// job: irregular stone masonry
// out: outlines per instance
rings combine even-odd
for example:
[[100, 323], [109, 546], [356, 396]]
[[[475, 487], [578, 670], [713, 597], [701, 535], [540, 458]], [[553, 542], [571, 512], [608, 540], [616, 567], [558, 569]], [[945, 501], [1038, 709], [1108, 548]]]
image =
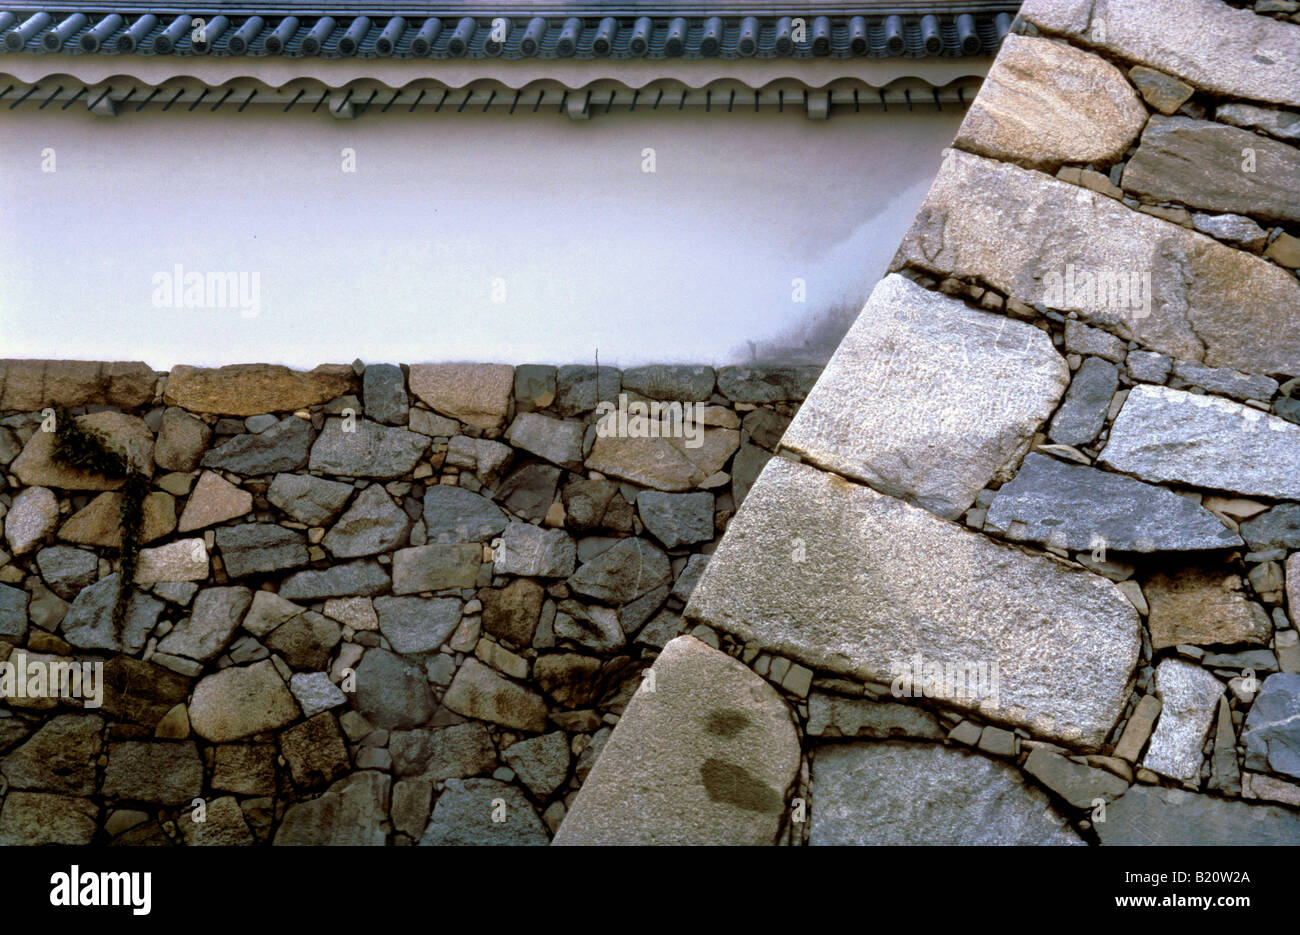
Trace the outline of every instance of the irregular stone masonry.
[[[640, 368], [448, 366], [177, 369], [164, 380], [143, 365], [0, 362], [0, 464], [9, 467], [0, 587], [0, 653], [29, 670], [72, 661], [104, 661], [104, 702], [97, 710], [14, 691], [0, 712], [0, 842], [145, 843], [679, 843], [1292, 844], [1300, 833], [1300, 609], [1300, 379], [1300, 237], [1293, 194], [1300, 106], [1300, 20], [1282, 8], [1237, 9], [1217, 0], [1028, 0], [894, 264], [813, 390], [817, 368]], [[135, 444], [156, 487], [134, 599], [122, 634], [105, 625], [116, 583], [108, 483], [61, 473], [39, 449], [40, 408], [54, 403], [115, 409], [104, 427]], [[700, 439], [601, 436], [594, 410], [657, 401], [703, 404]], [[183, 803], [208, 799], [208, 822], [193, 823]]]
[[[161, 375], [142, 365], [10, 360], [0, 366], [0, 469], [7, 469], [0, 514], [0, 843], [261, 844], [548, 843], [655, 657], [684, 628], [680, 612], [720, 534], [821, 368], [661, 366], [636, 370], [458, 365], [327, 365], [305, 373], [268, 365], [176, 369]], [[114, 481], [66, 470], [52, 460], [41, 411], [55, 403], [94, 409], [83, 421], [131, 450], [155, 487], [145, 502], [144, 546], [123, 634], [111, 628], [121, 534]], [[766, 688], [770, 727], [785, 749], [763, 780], [764, 824], [745, 831], [750, 799], [733, 805], [738, 839], [758, 843], [776, 838], [801, 755], [793, 720], [776, 690]], [[639, 419], [661, 402], [676, 420], [644, 433], [599, 430], [605, 400]], [[70, 672], [69, 698], [44, 697], [30, 674]], [[707, 789], [730, 789], [744, 764], [733, 751], [709, 776]], [[734, 668], [729, 686], [762, 679], [715, 650], [697, 645]], [[495, 799], [510, 803], [505, 824], [490, 820]], [[206, 800], [206, 822], [195, 823], [189, 802]], [[690, 705], [692, 681], [669, 688]]]

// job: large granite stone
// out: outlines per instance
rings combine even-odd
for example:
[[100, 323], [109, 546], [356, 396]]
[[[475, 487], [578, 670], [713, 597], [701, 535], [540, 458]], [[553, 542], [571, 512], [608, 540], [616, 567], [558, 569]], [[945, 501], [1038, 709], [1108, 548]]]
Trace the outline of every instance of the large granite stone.
[[1129, 477], [1067, 463], [1031, 451], [1014, 478], [998, 490], [987, 512], [984, 529], [1000, 533], [1013, 541], [1036, 542], [1073, 550], [1092, 550], [1099, 544], [1108, 550], [1142, 552], [1228, 548], [1242, 544], [1240, 539], [1212, 514], [1198, 504], [1171, 491]]
[[54, 531], [59, 519], [59, 500], [52, 490], [44, 487], [27, 487], [17, 494], [4, 517], [4, 536], [12, 555], [20, 556], [35, 549], [47, 535]]
[[[1232, 212], [1284, 223], [1300, 223], [1300, 148], [1221, 123], [1180, 116], [1153, 116], [1143, 132], [1136, 154], [1126, 163], [1121, 183], [1126, 190], [1153, 201], [1176, 201], [1188, 206], [1222, 212]], [[1254, 170], [1243, 171], [1244, 152], [1254, 151]]]
[[474, 658], [469, 658], [461, 665], [442, 702], [448, 709], [464, 716], [502, 725], [513, 729], [538, 733], [545, 729], [546, 717], [546, 704], [540, 695], [503, 677]]
[[127, 741], [108, 745], [108, 760], [103, 779], [103, 795], [166, 805], [186, 805], [202, 791], [204, 769], [194, 742], [163, 742]]
[[1300, 837], [1300, 813], [1276, 806], [1253, 804], [1156, 786], [1135, 785], [1121, 798], [1107, 806], [1106, 822], [1097, 822], [1095, 827], [1103, 845], [1134, 846], [1225, 846], [1258, 845], [1293, 846]]
[[275, 846], [384, 846], [386, 839], [386, 826], [389, 810], [390, 776], [374, 770], [361, 770], [335, 782], [324, 795], [312, 800], [293, 804], [287, 810], [273, 841]]
[[73, 646], [81, 649], [104, 650], [134, 654], [140, 652], [165, 606], [163, 602], [149, 595], [134, 590], [127, 604], [125, 621], [120, 633], [114, 625], [112, 618], [118, 592], [119, 573], [113, 573], [81, 591], [73, 602], [62, 623], [62, 637]]
[[56, 546], [43, 549], [36, 556], [37, 565], [44, 580], [51, 590], [60, 597], [67, 600], [73, 600], [81, 589], [93, 583], [98, 573], [98, 558], [93, 551], [62, 546]]
[[36, 792], [13, 791], [6, 796], [0, 812], [0, 846], [28, 846], [51, 845], [82, 846], [89, 845], [96, 832], [98, 807], [94, 802], [85, 798]]
[[1149, 626], [1153, 649], [1157, 650], [1180, 645], [1210, 646], [1215, 645], [1230, 646], [1240, 644], [1267, 645], [1273, 629], [1268, 615], [1260, 605], [1251, 600], [1240, 575], [1222, 565], [1198, 565], [1154, 573], [1142, 582], [1142, 590], [1149, 607]]
[[1166, 658], [1157, 666], [1155, 674], [1155, 689], [1162, 702], [1161, 712], [1142, 764], [1148, 769], [1175, 780], [1192, 780], [1198, 778], [1203, 757], [1202, 750], [1225, 686], [1209, 671], [1189, 662], [1174, 658]]
[[54, 405], [73, 407], [85, 405], [106, 405], [132, 409], [151, 401], [157, 377], [151, 367], [142, 362], [114, 362], [67, 360], [0, 359], [0, 410], [16, 410], [37, 412]]
[[103, 672], [104, 692], [102, 712], [112, 717], [136, 723], [152, 730], [170, 709], [186, 700], [189, 694], [190, 679], [156, 665], [127, 656], [117, 656], [105, 662]]
[[461, 602], [453, 598], [428, 599], [416, 597], [402, 597], [380, 596], [373, 601], [380, 629], [396, 653], [419, 653], [437, 650], [460, 622]]
[[104, 721], [97, 715], [62, 714], [52, 718], [18, 748], [0, 760], [0, 769], [10, 789], [29, 789], [88, 796], [94, 794], [96, 782], [96, 760], [100, 753]]
[[248, 491], [236, 486], [212, 471], [204, 471], [195, 486], [180, 517], [177, 528], [180, 533], [188, 532], [245, 515], [252, 510], [252, 496]]
[[158, 651], [166, 654], [177, 655], [200, 661], [206, 661], [216, 656], [225, 646], [242, 620], [252, 601], [252, 593], [245, 587], [214, 587], [201, 590], [195, 598], [190, 616], [181, 621], [158, 645]]
[[280, 586], [279, 595], [290, 600], [311, 600], [333, 597], [368, 596], [381, 593], [391, 585], [388, 573], [374, 560], [361, 559], [323, 569], [308, 569], [294, 573]]
[[569, 470], [581, 470], [585, 424], [575, 420], [560, 420], [537, 413], [523, 413], [517, 417], [506, 432], [506, 437], [512, 445]]
[[744, 641], [819, 669], [888, 684], [915, 669], [918, 655], [923, 666], [942, 664], [950, 673], [936, 702], [1091, 751], [1098, 749], [1123, 712], [1139, 648], [1139, 619], [1131, 603], [1112, 582], [1079, 568], [998, 543], [904, 503], [803, 464], [773, 458], [714, 553], [684, 612], [686, 617], [732, 633]]
[[644, 538], [631, 537], [622, 539], [584, 564], [569, 578], [568, 585], [576, 593], [610, 604], [626, 604], [655, 589], [672, 583], [671, 567], [666, 554]]
[[240, 525], [223, 527], [216, 530], [215, 539], [227, 572], [232, 577], [273, 572], [300, 567], [308, 563], [309, 555], [305, 537], [299, 532], [268, 523], [249, 523]]
[[383, 648], [370, 648], [356, 667], [356, 691], [354, 698], [356, 709], [376, 727], [388, 730], [421, 726], [433, 713], [433, 701], [423, 667], [415, 660], [407, 660]]
[[896, 259], [936, 273], [977, 279], [1026, 304], [1077, 312], [1082, 320], [1171, 356], [1256, 373], [1300, 373], [1300, 281], [1278, 266], [1183, 227], [1127, 208], [1121, 201], [1018, 167], [951, 149]]
[[509, 520], [506, 514], [488, 498], [459, 487], [437, 485], [427, 489], [424, 499], [423, 515], [428, 543], [486, 542], [501, 533]]
[[661, 542], [665, 548], [672, 549], [712, 540], [714, 536], [714, 498], [711, 493], [701, 492], [674, 494], [657, 491], [642, 491], [637, 498], [638, 511], [647, 530]]
[[398, 776], [418, 775], [425, 779], [436, 782], [451, 778], [461, 778], [491, 771], [497, 767], [497, 757], [491, 734], [482, 723], [473, 721], [433, 730], [393, 731], [388, 747], [392, 754], [394, 771]]
[[492, 779], [450, 779], [437, 799], [429, 824], [419, 842], [420, 846], [545, 846], [549, 840], [545, 828], [533, 807], [517, 787]]
[[353, 558], [385, 552], [405, 544], [411, 524], [410, 519], [380, 484], [373, 484], [360, 492], [346, 511], [322, 539], [322, 545], [336, 558]]
[[483, 553], [482, 547], [475, 543], [441, 543], [401, 549], [392, 555], [393, 592], [398, 595], [455, 588], [473, 588], [476, 583]]
[[788, 429], [782, 443], [809, 462], [863, 482], [891, 496], [900, 497], [947, 518], [959, 517], [999, 470], [1018, 460], [1065, 390], [1070, 372], [1046, 333], [1018, 321], [972, 309], [958, 301], [923, 288], [897, 274], [882, 279]]
[[246, 476], [255, 476], [297, 470], [307, 463], [313, 434], [311, 422], [289, 415], [261, 433], [249, 433], [237, 435], [203, 455], [200, 463], [205, 467], [223, 470]]
[[[41, 486], [73, 490], [118, 490], [124, 480], [64, 466], [54, 460], [55, 432], [39, 430], [34, 432], [19, 455], [10, 465], [10, 470], [26, 486]], [[108, 449], [126, 457], [132, 468], [150, 478], [154, 470], [153, 454], [154, 438], [146, 423], [137, 417], [113, 411], [102, 411], [75, 418], [77, 425], [84, 430], [98, 434]]]
[[215, 743], [222, 743], [286, 726], [298, 717], [300, 710], [274, 663], [268, 659], [246, 666], [233, 666], [204, 677], [195, 687], [189, 710], [191, 727], [198, 736]]
[[652, 667], [654, 691], [644, 688], [634, 694], [557, 832], [554, 844], [591, 845], [677, 844], [742, 845], [773, 844], [781, 828], [801, 756], [793, 714], [773, 688], [739, 662], [691, 637], [680, 637], [669, 642]]
[[843, 845], [1078, 845], [1084, 843], [1050, 805], [1046, 795], [1026, 782], [1015, 768], [998, 761], [945, 746], [890, 743], [829, 744], [814, 748], [812, 759], [813, 794], [810, 809], [810, 845]]
[[706, 428], [695, 423], [690, 434], [664, 435], [665, 422], [642, 415], [628, 415], [626, 434], [620, 435], [613, 424], [616, 412], [598, 424], [598, 435], [585, 462], [588, 469], [627, 481], [665, 491], [686, 491], [722, 469], [740, 444], [740, 432], [734, 429]]
[[405, 425], [408, 421], [409, 403], [405, 387], [405, 376], [400, 367], [392, 364], [372, 364], [366, 366], [363, 376], [363, 389], [366, 416], [379, 422], [391, 425]]
[[283, 366], [257, 363], [205, 368], [181, 365], [172, 368], [164, 390], [164, 402], [195, 412], [240, 416], [304, 409], [350, 392], [355, 388], [356, 376], [348, 365], [321, 365], [310, 371], [295, 371]]
[[205, 423], [177, 407], [170, 407], [163, 412], [154, 451], [154, 459], [158, 466], [170, 471], [192, 472], [198, 465], [212, 437], [212, 430]]
[[[121, 521], [123, 498], [120, 492], [110, 491], [99, 494], [90, 503], [67, 519], [58, 531], [58, 538], [74, 543], [120, 549], [122, 544], [122, 525]], [[140, 535], [141, 543], [151, 542], [173, 531], [177, 525], [175, 498], [171, 494], [161, 491], [151, 491], [144, 498], [141, 511], [143, 520]]]
[[1173, 75], [1215, 94], [1300, 107], [1300, 45], [1296, 27], [1214, 0], [1028, 0], [1019, 15], [1045, 32], [1066, 36]]
[[1095, 357], [1085, 359], [1074, 375], [1061, 406], [1053, 417], [1048, 430], [1049, 438], [1056, 443], [1077, 446], [1090, 444], [1097, 436], [1104, 424], [1110, 403], [1118, 385], [1118, 370], [1116, 365]]
[[1300, 674], [1288, 673], [1276, 673], [1264, 680], [1246, 719], [1242, 740], [1246, 750], [1245, 766], [1249, 769], [1261, 770], [1300, 779]]
[[1246, 495], [1282, 499], [1300, 499], [1300, 426], [1232, 401], [1146, 384], [1133, 387], [1111, 429], [1108, 442], [1100, 454], [1100, 463], [1153, 482], [1185, 484]]
[[355, 421], [354, 431], [345, 431], [343, 419], [330, 418], [311, 449], [309, 468], [314, 472], [346, 476], [395, 479], [411, 472], [420, 458], [429, 449], [430, 439], [424, 435], [362, 419]]
[[501, 544], [494, 555], [494, 569], [497, 574], [543, 577], [566, 577], [572, 573], [576, 560], [576, 544], [564, 530], [545, 529], [525, 523], [511, 522], [503, 531]]
[[507, 416], [514, 379], [514, 368], [508, 365], [486, 364], [415, 364], [410, 366], [409, 381], [411, 391], [421, 400], [436, 411], [487, 431], [500, 430]]
[[282, 510], [293, 519], [311, 526], [323, 526], [335, 517], [354, 490], [353, 485], [302, 474], [281, 473], [275, 476], [267, 492], [267, 498], [270, 503]]
[[954, 146], [997, 159], [1051, 172], [1064, 163], [1112, 163], [1120, 160], [1145, 123], [1148, 113], [1119, 69], [1099, 57], [1048, 39], [1010, 34], [1003, 39], [998, 55], [958, 130]]

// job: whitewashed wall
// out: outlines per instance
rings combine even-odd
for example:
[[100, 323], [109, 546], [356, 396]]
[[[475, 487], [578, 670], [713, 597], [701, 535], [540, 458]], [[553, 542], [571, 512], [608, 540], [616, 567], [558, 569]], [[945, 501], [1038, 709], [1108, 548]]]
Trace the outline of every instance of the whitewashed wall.
[[[145, 360], [161, 370], [177, 363], [276, 362], [304, 366], [358, 356], [367, 361], [465, 360], [562, 363], [600, 361], [621, 367], [650, 362], [740, 362], [758, 355], [827, 354], [883, 270], [914, 213], [961, 118], [957, 112], [861, 114], [816, 123], [796, 114], [609, 114], [584, 123], [553, 115], [376, 115], [349, 122], [319, 115], [286, 117], [253, 108], [242, 114], [132, 112], [117, 118], [18, 112], [0, 117], [0, 356]], [[238, 308], [158, 308], [158, 284], [179, 265], [187, 272], [256, 274], [260, 289], [255, 316]], [[806, 302], [792, 301], [793, 279], [806, 282]], [[642, 172], [646, 148], [654, 149], [655, 173]], [[346, 148], [355, 151], [355, 172], [343, 172]]]

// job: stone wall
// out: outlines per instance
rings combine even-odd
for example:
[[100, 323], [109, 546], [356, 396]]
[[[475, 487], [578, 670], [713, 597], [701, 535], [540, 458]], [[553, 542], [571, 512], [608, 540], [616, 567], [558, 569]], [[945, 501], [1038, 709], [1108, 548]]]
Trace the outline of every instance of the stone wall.
[[[50, 698], [0, 681], [0, 844], [547, 843], [654, 656], [684, 628], [679, 613], [708, 556], [820, 368], [650, 367], [620, 372], [609, 368], [481, 365], [328, 365], [306, 373], [260, 364], [156, 373], [145, 364], [0, 360], [0, 462], [8, 483], [0, 498], [0, 658], [25, 674], [67, 662], [102, 664], [101, 697], [89, 682], [76, 697]], [[134, 595], [120, 632], [110, 618], [119, 585], [121, 481], [70, 469], [52, 458], [55, 406], [65, 406], [149, 478]], [[681, 438], [636, 415], [658, 400], [687, 410]], [[602, 399], [632, 414], [601, 435]]]
[[897, 257], [789, 427], [729, 528], [682, 614], [698, 636], [711, 628], [715, 649], [687, 636], [670, 643], [654, 665], [658, 692], [635, 695], [557, 837], [559, 843], [732, 842], [947, 844], [1293, 844], [1300, 839], [1300, 287], [1300, 20], [1296, 4], [1263, 0], [1252, 10], [1210, 0], [1029, 0], [971, 108]]

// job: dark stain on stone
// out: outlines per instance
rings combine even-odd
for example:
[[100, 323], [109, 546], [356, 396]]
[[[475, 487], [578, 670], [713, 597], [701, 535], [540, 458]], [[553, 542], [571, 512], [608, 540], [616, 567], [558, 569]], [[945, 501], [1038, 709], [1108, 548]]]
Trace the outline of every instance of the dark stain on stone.
[[716, 759], [708, 759], [700, 766], [701, 778], [711, 800], [736, 806], [749, 811], [764, 813], [777, 813], [783, 809], [783, 801], [778, 791], [767, 785], [744, 768]]
[[706, 728], [710, 733], [727, 738], [734, 736], [750, 724], [749, 718], [737, 710], [712, 710], [707, 717]]

